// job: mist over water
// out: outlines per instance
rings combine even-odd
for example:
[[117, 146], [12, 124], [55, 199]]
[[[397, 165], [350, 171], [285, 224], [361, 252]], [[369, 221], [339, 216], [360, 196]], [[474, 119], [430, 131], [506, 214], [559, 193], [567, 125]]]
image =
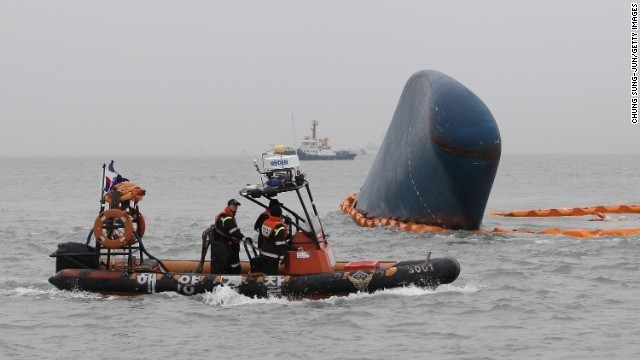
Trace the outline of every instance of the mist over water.
[[[640, 236], [580, 239], [558, 236], [457, 232], [434, 234], [407, 233], [387, 228], [360, 228], [337, 206], [362, 185], [375, 156], [367, 155], [353, 161], [303, 162], [300, 169], [308, 174], [314, 198], [337, 259], [419, 259], [431, 251], [433, 257], [452, 256], [458, 260], [463, 271], [454, 283], [430, 290], [413, 287], [318, 300], [250, 299], [226, 288], [191, 297], [165, 293], [134, 297], [104, 296], [88, 293], [59, 291], [46, 281], [55, 269], [55, 259], [48, 257], [62, 241], [85, 241], [99, 208], [101, 164], [112, 159], [78, 158], [0, 158], [0, 266], [0, 321], [2, 358], [67, 359], [71, 358], [130, 359], [165, 357], [197, 358], [360, 359], [381, 358], [530, 359], [627, 359], [640, 357], [639, 298]], [[253, 155], [228, 157], [142, 158], [115, 159], [116, 170], [148, 191], [140, 207], [148, 223], [144, 246], [158, 258], [191, 259], [199, 258], [201, 234], [230, 198], [239, 198], [238, 189], [259, 180], [252, 165]], [[636, 181], [640, 176], [640, 155], [505, 155], [502, 160], [486, 211], [599, 205], [640, 204]], [[558, 219], [518, 219], [485, 215], [483, 229], [496, 227], [538, 229], [549, 227], [640, 227], [640, 214], [630, 214], [627, 221], [589, 222], [589, 217]], [[245, 200], [239, 210], [238, 222], [245, 235], [256, 237], [250, 229], [261, 209]]]

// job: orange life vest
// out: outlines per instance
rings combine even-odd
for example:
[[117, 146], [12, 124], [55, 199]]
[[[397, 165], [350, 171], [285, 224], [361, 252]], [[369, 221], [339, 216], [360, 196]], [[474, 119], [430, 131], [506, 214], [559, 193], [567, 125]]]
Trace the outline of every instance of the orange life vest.
[[261, 234], [264, 238], [271, 238], [272, 236], [277, 237], [281, 231], [285, 231], [284, 238], [286, 238], [288, 234], [287, 227], [284, 225], [279, 217], [269, 216], [263, 223], [261, 229], [260, 228]]

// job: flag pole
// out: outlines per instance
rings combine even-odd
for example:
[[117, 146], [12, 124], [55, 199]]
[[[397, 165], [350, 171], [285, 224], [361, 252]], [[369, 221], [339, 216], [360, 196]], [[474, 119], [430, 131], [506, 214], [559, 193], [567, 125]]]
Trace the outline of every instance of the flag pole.
[[105, 205], [104, 197], [105, 177], [105, 171], [106, 165], [107, 164], [103, 163], [102, 168], [101, 191], [101, 195], [100, 200], [101, 205], [100, 206], [100, 212], [101, 214], [104, 210], [104, 203]]

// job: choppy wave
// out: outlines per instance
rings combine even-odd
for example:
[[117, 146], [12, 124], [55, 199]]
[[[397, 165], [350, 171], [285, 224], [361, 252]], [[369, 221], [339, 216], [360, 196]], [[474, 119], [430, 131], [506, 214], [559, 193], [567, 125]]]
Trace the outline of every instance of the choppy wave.
[[77, 299], [88, 300], [112, 300], [118, 298], [115, 296], [105, 296], [98, 294], [79, 291], [63, 291], [53, 288], [20, 287], [9, 289], [0, 289], [0, 297], [23, 298], [29, 298], [40, 299], [45, 298], [61, 300], [73, 300]]
[[[248, 298], [227, 287], [192, 297], [171, 293], [127, 297], [58, 290], [46, 281], [55, 270], [55, 260], [49, 257], [59, 241], [85, 241], [99, 205], [95, 191], [99, 165], [105, 160], [2, 161], [1, 183], [0, 256], [3, 272], [0, 281], [0, 327], [10, 329], [0, 342], [4, 357], [65, 358], [105, 353], [105, 358], [173, 357], [202, 358], [223, 354], [231, 358], [251, 358], [264, 353], [264, 358], [419, 358], [428, 353], [431, 357], [460, 358], [638, 358], [637, 301], [640, 237], [606, 237], [583, 240], [566, 237], [525, 234], [479, 234], [471, 232], [420, 234], [382, 228], [360, 228], [337, 208], [345, 197], [357, 191], [369, 166], [364, 156], [349, 163], [329, 162], [304, 164], [323, 223], [339, 260], [361, 259], [404, 260], [423, 258], [431, 251], [432, 258], [451, 256], [458, 260], [463, 270], [456, 282], [433, 289], [409, 287], [314, 300], [292, 300], [284, 298]], [[141, 206], [147, 220], [145, 245], [152, 254], [161, 258], [199, 258], [201, 232], [230, 197], [237, 196], [238, 186], [252, 181], [244, 163], [251, 167], [251, 159], [120, 159], [118, 169], [150, 191]], [[640, 157], [617, 158], [593, 164], [593, 158], [534, 157], [506, 158], [497, 177], [487, 210], [530, 208], [538, 206], [581, 206], [634, 200], [637, 192], [631, 178], [640, 178]], [[486, 227], [519, 228], [528, 224], [533, 230], [548, 226], [576, 227], [608, 225], [635, 227], [640, 218], [596, 224], [584, 218], [524, 221], [485, 216]], [[239, 215], [239, 224], [247, 237], [260, 209], [244, 202]], [[594, 176], [579, 176], [598, 167], [596, 180], [611, 187], [575, 186], [575, 178], [594, 180]], [[126, 347], [129, 352], [104, 353], [108, 343]], [[74, 196], [69, 196], [69, 173], [74, 175]], [[634, 173], [612, 178], [621, 166]], [[565, 173], [551, 182], [548, 173]], [[328, 179], [326, 174], [341, 174], [339, 180]]]

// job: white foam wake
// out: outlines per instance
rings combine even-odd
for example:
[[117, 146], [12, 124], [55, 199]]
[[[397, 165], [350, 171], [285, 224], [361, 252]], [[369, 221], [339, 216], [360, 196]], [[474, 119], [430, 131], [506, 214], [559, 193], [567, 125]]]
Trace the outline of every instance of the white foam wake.
[[436, 294], [452, 292], [470, 294], [482, 290], [483, 286], [478, 286], [469, 284], [461, 285], [446, 284], [442, 285], [435, 289], [422, 288], [413, 286], [381, 290], [374, 293], [359, 292], [343, 296], [331, 296], [325, 299], [314, 300], [310, 299], [294, 300], [290, 300], [286, 298], [271, 297], [267, 298], [253, 298], [240, 294], [231, 288], [219, 286], [212, 291], [201, 295], [205, 304], [215, 306], [226, 307], [230, 307], [246, 305], [267, 304], [293, 305], [300, 304], [306, 304], [314, 302], [325, 303], [335, 305], [346, 302], [356, 301], [364, 299], [386, 296], [399, 296], [409, 297], [428, 296]]
[[291, 302], [285, 298], [277, 298], [273, 297], [269, 298], [253, 298], [240, 294], [230, 287], [218, 286], [213, 289], [213, 291], [202, 294], [203, 302], [208, 305], [219, 306], [224, 307], [231, 306], [263, 304], [288, 304]]

